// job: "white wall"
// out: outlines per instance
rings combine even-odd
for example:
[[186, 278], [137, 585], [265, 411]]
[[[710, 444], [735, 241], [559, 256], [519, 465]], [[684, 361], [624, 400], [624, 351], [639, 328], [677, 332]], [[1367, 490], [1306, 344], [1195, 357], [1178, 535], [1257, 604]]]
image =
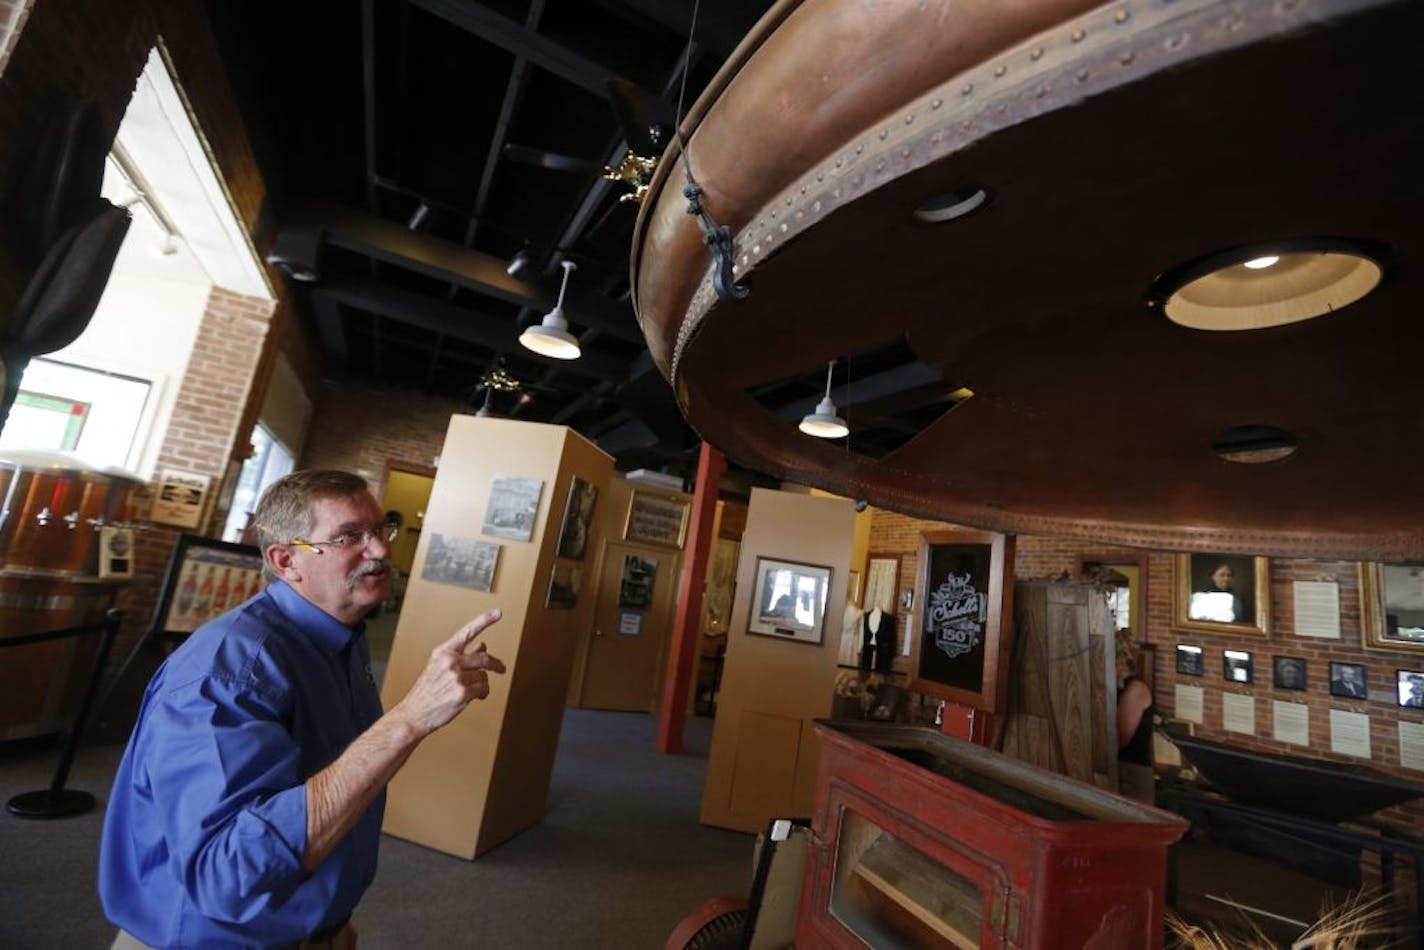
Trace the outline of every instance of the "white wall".
[[122, 466], [147, 479], [153, 475], [162, 440], [176, 403], [179, 387], [187, 367], [211, 289], [211, 284], [166, 281], [148, 277], [136, 277], [116, 272], [112, 275], [92, 321], [81, 337], [68, 347], [47, 356], [53, 359], [149, 380], [153, 386], [131, 450]]

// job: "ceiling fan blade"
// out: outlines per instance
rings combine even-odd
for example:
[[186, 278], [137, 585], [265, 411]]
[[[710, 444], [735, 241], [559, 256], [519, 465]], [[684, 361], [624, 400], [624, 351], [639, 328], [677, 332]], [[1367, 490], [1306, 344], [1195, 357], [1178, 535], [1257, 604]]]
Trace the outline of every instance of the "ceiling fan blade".
[[660, 156], [669, 142], [674, 129], [675, 114], [672, 106], [660, 97], [627, 80], [615, 77], [605, 80], [612, 106], [629, 147], [640, 156], [651, 159]]
[[511, 160], [520, 163], [553, 170], [594, 176], [603, 174], [604, 168], [601, 164], [544, 150], [507, 142], [502, 149], [502, 154]]

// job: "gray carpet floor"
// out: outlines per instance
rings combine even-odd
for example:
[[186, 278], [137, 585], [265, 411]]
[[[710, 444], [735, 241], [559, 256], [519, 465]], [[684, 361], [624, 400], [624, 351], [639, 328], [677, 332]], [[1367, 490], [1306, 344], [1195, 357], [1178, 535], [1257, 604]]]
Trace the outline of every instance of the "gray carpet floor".
[[[710, 897], [749, 893], [754, 836], [702, 826], [697, 821], [711, 730], [709, 718], [688, 721], [684, 755], [668, 756], [655, 752], [656, 719], [644, 714], [567, 710], [544, 820], [471, 863], [390, 837], [383, 840], [379, 873], [354, 917], [361, 949], [434, 947], [525, 948], [660, 948], [681, 917]], [[0, 812], [0, 950], [108, 947], [114, 932], [101, 913], [95, 885], [97, 843], [103, 806], [122, 747], [100, 744], [80, 750], [67, 786], [95, 793], [100, 808], [84, 816], [54, 821], [28, 821]], [[58, 752], [51, 748], [0, 755], [0, 800], [48, 785]]]

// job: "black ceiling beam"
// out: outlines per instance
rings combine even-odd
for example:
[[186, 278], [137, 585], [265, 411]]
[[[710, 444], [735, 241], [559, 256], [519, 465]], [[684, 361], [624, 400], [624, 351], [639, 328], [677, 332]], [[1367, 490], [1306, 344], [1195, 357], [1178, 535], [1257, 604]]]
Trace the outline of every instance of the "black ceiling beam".
[[[923, 404], [929, 401], [931, 396], [948, 396], [946, 380], [939, 370], [925, 363], [913, 362], [854, 380], [847, 384], [833, 385], [831, 394], [839, 409], [846, 409], [919, 391], [916, 402]], [[794, 421], [813, 411], [825, 392], [823, 382], [816, 395], [797, 399], [777, 407], [776, 412], [779, 417]]]
[[[467, 246], [473, 243], [480, 217], [484, 214], [512, 119], [514, 111], [523, 95], [529, 60], [521, 55], [516, 55], [494, 130], [492, 134], [471, 214], [463, 240]], [[531, 31], [536, 29], [543, 16], [545, 0], [533, 0], [525, 20], [525, 27]]]
[[[726, 59], [760, 18], [767, 5], [765, 0], [716, 0], [705, 5], [697, 23], [695, 40], [721, 59]], [[633, 11], [686, 39], [692, 26], [694, 0], [618, 0], [617, 5]]]
[[[508, 276], [504, 260], [435, 236], [410, 231], [404, 226], [365, 212], [336, 204], [311, 202], [293, 209], [283, 220], [282, 231], [306, 232], [318, 228], [327, 243], [515, 304], [543, 311], [551, 309], [558, 297], [558, 285], [552, 281], [533, 283]], [[565, 313], [571, 323], [597, 329], [618, 339], [641, 345], [645, 342], [630, 306], [578, 288], [576, 275], [565, 298]]]
[[[519, 347], [517, 328], [507, 319], [477, 312], [441, 299], [400, 289], [382, 282], [367, 280], [325, 282], [313, 288], [313, 300], [338, 303], [434, 332], [486, 346], [498, 353], [518, 352], [520, 356], [543, 362], [548, 360]], [[561, 369], [574, 374], [621, 383], [629, 379], [629, 362], [606, 355], [586, 351], [577, 361], [560, 362]]]
[[535, 64], [578, 86], [606, 99], [609, 94], [604, 82], [615, 75], [612, 71], [591, 61], [512, 19], [508, 18], [473, 0], [411, 0], [415, 5], [444, 20]]

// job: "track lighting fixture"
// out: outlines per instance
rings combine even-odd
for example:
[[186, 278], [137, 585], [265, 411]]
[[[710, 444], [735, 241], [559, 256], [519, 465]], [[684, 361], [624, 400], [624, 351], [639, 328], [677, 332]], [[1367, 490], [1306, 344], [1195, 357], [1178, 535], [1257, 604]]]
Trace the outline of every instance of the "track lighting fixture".
[[531, 255], [528, 247], [523, 247], [514, 254], [506, 268], [506, 272], [510, 277], [520, 278], [529, 270], [532, 265]]
[[565, 260], [561, 262], [564, 272], [556, 307], [545, 315], [541, 324], [526, 328], [519, 338], [521, 345], [535, 352], [555, 359], [568, 360], [576, 359], [582, 354], [578, 341], [568, 330], [568, 324], [563, 312], [562, 304], [570, 274], [577, 267], [573, 261]]

